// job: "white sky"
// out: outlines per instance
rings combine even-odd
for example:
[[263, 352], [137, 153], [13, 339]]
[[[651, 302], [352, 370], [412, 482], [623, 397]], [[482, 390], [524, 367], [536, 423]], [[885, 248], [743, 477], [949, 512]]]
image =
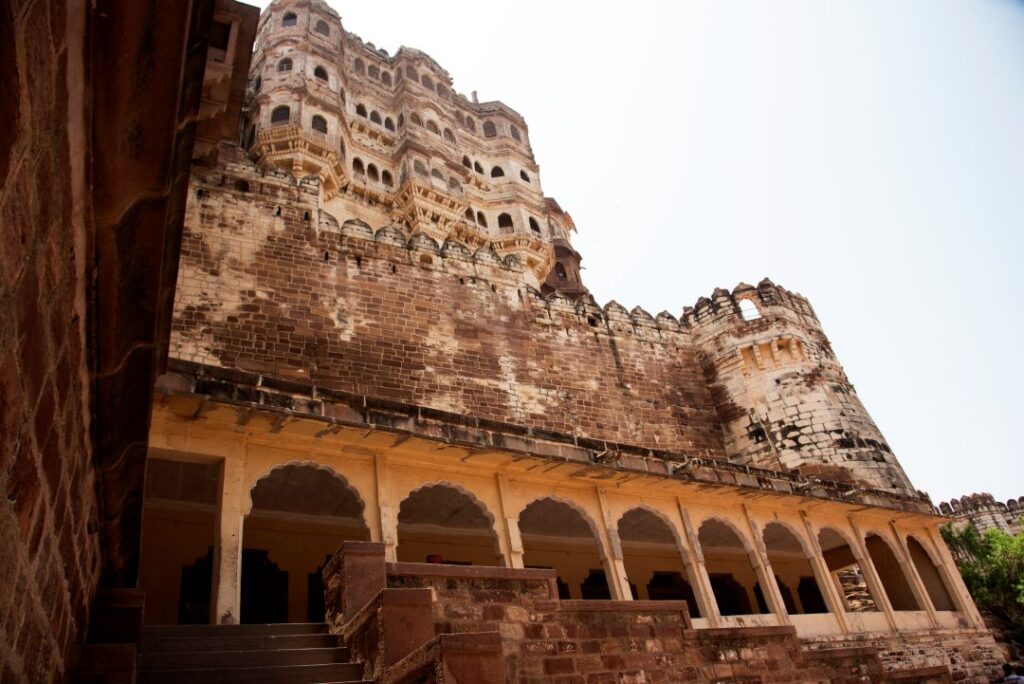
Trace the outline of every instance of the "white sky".
[[598, 300], [675, 314], [716, 288], [764, 278], [808, 296], [859, 394], [916, 485], [939, 500], [985, 490], [1002, 499], [1023, 495], [1024, 308], [1018, 292], [1024, 222], [1024, 2], [1009, 0], [711, 0], [607, 2], [560, 1], [330, 2], [348, 30], [394, 54], [400, 44], [424, 50], [450, 72], [460, 93], [501, 100], [525, 116], [545, 191], [571, 213], [579, 231], [573, 243], [584, 257], [584, 280]]

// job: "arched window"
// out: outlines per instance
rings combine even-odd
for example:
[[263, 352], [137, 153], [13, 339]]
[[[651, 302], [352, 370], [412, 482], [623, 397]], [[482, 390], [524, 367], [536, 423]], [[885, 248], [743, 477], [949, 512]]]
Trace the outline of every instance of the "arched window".
[[390, 131], [395, 131], [395, 125], [393, 120], [388, 116], [384, 121], [384, 128]]
[[466, 219], [470, 221], [474, 221], [474, 213], [472, 209], [473, 208], [467, 208], [464, 215]]
[[540, 233], [540, 227], [538, 221], [533, 217], [529, 217], [529, 226], [531, 230], [535, 232]]
[[526, 182], [530, 182], [530, 179], [528, 174], [524, 170], [520, 170], [519, 174], [521, 179]]
[[468, 168], [472, 169], [472, 163], [468, 156], [463, 156], [462, 161], [462, 165]]
[[457, 110], [455, 111], [456, 120], [462, 125], [466, 124], [465, 123], [465, 118], [462, 112]]
[[739, 303], [740, 312], [744, 321], [751, 321], [761, 318], [761, 314], [755, 303], [749, 299], [741, 299]]
[[555, 266], [555, 270], [557, 278], [561, 280], [566, 280], [567, 276], [566, 270], [564, 266], [561, 262], [556, 262]]
[[512, 138], [517, 141], [521, 141], [521, 135], [519, 129], [515, 126], [511, 124], [510, 129]]
[[467, 116], [465, 122], [466, 127], [473, 132], [476, 132], [476, 127], [475, 122], [473, 118]]
[[435, 134], [440, 135], [440, 130], [436, 123], [428, 119], [426, 126], [427, 130]]
[[317, 66], [314, 70], [314, 74], [315, 78], [325, 81], [329, 80], [328, 74], [325, 68], [321, 66]]
[[379, 173], [377, 167], [372, 163], [367, 166], [367, 174], [369, 178], [373, 181], [379, 181]]
[[381, 81], [384, 85], [391, 86], [392, 84], [392, 78], [390, 72], [386, 71], [381, 71]]
[[503, 177], [505, 174], [503, 170], [500, 166], [494, 166], [491, 171], [490, 174], [491, 177]]
[[474, 169], [477, 173], [481, 174], [485, 173], [483, 168], [479, 162], [474, 162]]
[[422, 161], [416, 160], [414, 163], [414, 170], [415, 172], [425, 176], [427, 175], [427, 171], [426, 167]]
[[367, 112], [366, 107], [362, 104], [357, 104], [356, 109], [356, 113], [357, 115], [365, 118], [367, 116]]
[[486, 121], [483, 126], [483, 133], [486, 138], [492, 138], [496, 136], [497, 132], [496, 125], [491, 121]]
[[362, 175], [365, 173], [365, 169], [363, 161], [358, 157], [354, 159], [352, 164], [354, 173], [358, 175]]
[[461, 185], [458, 180], [455, 176], [451, 176], [448, 180], [448, 184], [450, 188], [457, 190], [461, 190]]
[[280, 72], [284, 72], [291, 71], [293, 64], [291, 58], [284, 58], [278, 63], [277, 70]]
[[397, 127], [400, 128], [404, 127], [404, 114], [400, 113], [397, 120]]
[[487, 227], [487, 223], [485, 215], [480, 211], [478, 211], [476, 216], [477, 222], [480, 226]]
[[448, 91], [446, 87], [442, 84], [438, 82], [436, 89], [437, 95], [444, 99], [448, 99]]
[[415, 70], [411, 67], [406, 67], [406, 77], [411, 80], [418, 81], [418, 76]]
[[283, 17], [282, 22], [282, 26], [285, 27], [295, 26], [297, 23], [297, 15], [292, 12], [287, 12]]
[[364, 73], [365, 66], [363, 60], [360, 58], [356, 58], [353, 63], [353, 67], [356, 72], [360, 74]]
[[378, 125], [382, 123], [382, 119], [380, 114], [375, 110], [371, 112], [369, 117], [372, 122], [378, 124]]
[[514, 224], [511, 215], [507, 213], [501, 213], [498, 217], [498, 226], [501, 228], [512, 228]]
[[431, 176], [444, 182], [444, 175], [437, 169], [433, 169], [431, 172]]
[[330, 29], [327, 23], [323, 20], [319, 20], [315, 25], [314, 30], [315, 32], [325, 36], [330, 36]]
[[379, 79], [380, 72], [377, 66], [371, 64], [367, 70], [367, 75], [371, 78], [375, 79]]
[[433, 90], [434, 86], [432, 79], [428, 75], [424, 74], [421, 79], [421, 83], [423, 87]]
[[423, 124], [422, 120], [418, 114], [412, 113], [410, 117], [411, 123], [420, 126], [424, 125]]
[[393, 179], [392, 175], [389, 170], [384, 170], [381, 174], [381, 178], [384, 185], [388, 187], [393, 187]]
[[445, 127], [443, 134], [444, 139], [449, 142], [455, 145], [456, 141], [455, 136], [451, 130]]
[[312, 118], [311, 123], [313, 130], [326, 134], [328, 130], [327, 120], [322, 116], [318, 115], [314, 115]]
[[282, 105], [274, 108], [271, 114], [271, 124], [277, 123], [288, 122], [290, 119], [290, 107]]

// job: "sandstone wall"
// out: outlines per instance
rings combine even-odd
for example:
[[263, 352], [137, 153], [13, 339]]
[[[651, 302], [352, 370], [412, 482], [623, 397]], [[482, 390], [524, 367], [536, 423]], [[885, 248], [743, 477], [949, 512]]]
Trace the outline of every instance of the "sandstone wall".
[[99, 574], [100, 556], [95, 527], [97, 504], [88, 429], [88, 389], [86, 377], [84, 252], [87, 230], [71, 199], [74, 194], [81, 200], [84, 161], [82, 157], [83, 111], [67, 84], [83, 78], [80, 42], [84, 27], [73, 22], [85, 16], [58, 3], [19, 1], [0, 4], [0, 63], [4, 64], [5, 95], [0, 100], [0, 237], [0, 493], [0, 583], [4, 595], [0, 603], [0, 679], [4, 682], [59, 681], [69, 647], [85, 627], [88, 605]]
[[523, 284], [522, 270], [514, 258], [502, 260], [490, 251], [473, 253], [457, 242], [439, 246], [424, 235], [408, 241], [397, 231], [335, 221], [317, 211], [318, 188], [315, 182], [296, 183], [286, 176], [259, 174], [242, 162], [194, 177], [183, 242], [171, 355], [183, 360], [298, 379], [320, 386], [423, 406], [529, 428], [703, 456], [722, 457], [719, 426], [687, 332], [671, 316], [652, 317], [641, 311], [629, 313], [614, 303], [601, 310], [588, 300], [578, 305], [559, 297], [544, 298]]

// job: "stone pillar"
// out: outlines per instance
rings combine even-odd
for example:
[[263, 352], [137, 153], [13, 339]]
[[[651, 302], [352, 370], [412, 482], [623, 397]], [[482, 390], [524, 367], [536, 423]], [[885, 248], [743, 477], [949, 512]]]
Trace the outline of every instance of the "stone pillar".
[[495, 477], [500, 507], [499, 518], [497, 522], [499, 529], [500, 543], [506, 566], [513, 568], [524, 568], [524, 549], [518, 524], [518, 518], [512, 514], [507, 494], [508, 484], [504, 474], [498, 473]]
[[958, 610], [964, 618], [968, 620], [975, 629], [986, 629], [983, 619], [974, 602], [953, 559], [952, 555], [940, 534], [936, 532], [934, 528], [930, 527], [927, 530], [928, 536], [932, 544], [937, 550], [939, 562], [936, 566]]
[[781, 624], [790, 624], [789, 615], [776, 580], [774, 571], [771, 566], [763, 540], [760, 526], [745, 504], [743, 509], [752, 536], [753, 550], [750, 555], [751, 561], [762, 590], [762, 594], [770, 611], [778, 616]]
[[854, 519], [851, 517], [847, 519], [854, 534], [852, 551], [864, 575], [865, 579], [877, 606], [882, 609], [892, 630], [898, 631], [891, 603], [864, 543], [864, 537], [862, 532]]
[[243, 521], [249, 506], [247, 501], [248, 493], [245, 486], [244, 458], [233, 457], [223, 460], [220, 482], [220, 498], [215, 525], [215, 544], [212, 575], [211, 602], [212, 611], [211, 620], [212, 624], [240, 624], [240, 599]]
[[690, 546], [688, 554], [684, 554], [683, 560], [687, 567], [695, 597], [699, 605], [701, 613], [708, 621], [710, 627], [718, 627], [721, 623], [721, 618], [707, 571], [698, 535], [686, 510], [681, 500], [677, 498], [677, 507], [683, 524], [684, 536]]
[[397, 522], [397, 513], [391, 500], [390, 481], [387, 454], [376, 454], [374, 458], [377, 502], [378, 503], [380, 527], [379, 538], [385, 549], [385, 558], [387, 562], [397, 562], [397, 545], [398, 541]]
[[840, 627], [844, 633], [850, 633], [850, 628], [846, 616], [846, 606], [844, 597], [840, 594], [832, 580], [832, 576], [824, 559], [823, 553], [817, 536], [805, 512], [801, 511], [801, 516], [813, 555], [809, 560], [815, 575], [817, 583], [829, 610], [835, 617]]
[[933, 627], [939, 627], [937, 614], [926, 587], [920, 576], [911, 556], [905, 537], [899, 530], [895, 522], [890, 520], [890, 528], [897, 541], [897, 546], [900, 556], [899, 560], [904, 567], [913, 593], [917, 602], [928, 614]]
[[606, 493], [603, 489], [597, 488], [597, 495], [601, 517], [600, 525], [603, 533], [600, 545], [606, 549], [605, 568], [613, 598], [617, 600], [629, 600], [633, 599], [625, 569], [622, 549], [616, 526], [612, 518], [612, 512], [607, 502]]

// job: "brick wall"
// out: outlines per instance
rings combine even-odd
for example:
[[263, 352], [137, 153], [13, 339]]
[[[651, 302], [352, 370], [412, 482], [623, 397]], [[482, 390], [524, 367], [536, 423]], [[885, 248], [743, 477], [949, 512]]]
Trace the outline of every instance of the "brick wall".
[[566, 299], [544, 299], [524, 285], [520, 267], [490, 254], [471, 254], [465, 246], [449, 244], [441, 250], [427, 238], [414, 239], [411, 249], [397, 231], [377, 233], [353, 222], [341, 225], [317, 211], [318, 186], [277, 175], [260, 176], [242, 162], [194, 177], [183, 242], [171, 355], [183, 360], [291, 377], [322, 386], [530, 428], [697, 455], [722, 456], [720, 431], [688, 334], [670, 316], [657, 319], [613, 305], [602, 310], [590, 303], [578, 307]]
[[68, 91], [69, 70], [79, 82], [83, 78], [80, 50], [81, 26], [72, 22], [84, 19], [84, 11], [69, 10], [61, 3], [17, 1], [0, 5], [0, 63], [5, 64], [5, 94], [0, 100], [0, 233], [0, 490], [0, 582], [5, 592], [0, 604], [0, 678], [4, 683], [60, 680], [69, 647], [84, 629], [89, 602], [99, 574], [100, 559], [97, 536], [93, 534], [97, 506], [88, 432], [88, 393], [83, 333], [85, 301], [83, 253], [87, 233], [81, 214], [74, 210], [72, 195], [81, 196], [81, 145], [83, 109]]

